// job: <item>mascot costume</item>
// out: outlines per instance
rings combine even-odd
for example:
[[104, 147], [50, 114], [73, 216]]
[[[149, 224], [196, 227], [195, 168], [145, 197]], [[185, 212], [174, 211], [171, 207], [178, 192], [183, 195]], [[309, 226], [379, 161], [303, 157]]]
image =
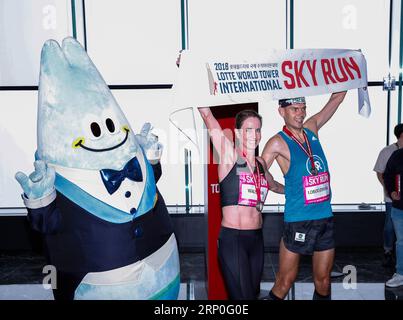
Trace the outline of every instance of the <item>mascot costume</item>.
[[151, 132], [150, 124], [146, 123], [138, 135], [134, 135], [127, 120], [102, 77], [81, 45], [74, 38], [65, 38], [61, 47], [55, 40], [48, 40], [42, 48], [39, 87], [37, 134], [38, 142], [34, 172], [28, 177], [20, 171], [15, 175], [24, 192], [23, 199], [28, 211], [28, 218], [32, 228], [43, 234], [49, 263], [57, 268], [57, 288], [53, 291], [56, 299], [177, 299], [180, 282], [178, 249], [170, 218], [164, 201], [155, 184], [161, 175], [160, 156], [162, 147]]

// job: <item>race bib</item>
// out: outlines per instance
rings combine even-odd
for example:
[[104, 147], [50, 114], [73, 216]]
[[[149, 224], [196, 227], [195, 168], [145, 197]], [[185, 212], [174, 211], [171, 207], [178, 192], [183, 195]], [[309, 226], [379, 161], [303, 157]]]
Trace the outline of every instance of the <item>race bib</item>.
[[[244, 172], [239, 172], [239, 195], [238, 204], [248, 206], [256, 206], [257, 202], [257, 198], [256, 189], [253, 178], [252, 174]], [[264, 202], [266, 198], [268, 191], [268, 184], [264, 174], [260, 174], [260, 179], [261, 189], [260, 187], [261, 195], [261, 201]]]
[[329, 200], [330, 196], [330, 178], [328, 172], [322, 172], [317, 175], [303, 176], [303, 188], [304, 194], [305, 204], [318, 203], [323, 202]]

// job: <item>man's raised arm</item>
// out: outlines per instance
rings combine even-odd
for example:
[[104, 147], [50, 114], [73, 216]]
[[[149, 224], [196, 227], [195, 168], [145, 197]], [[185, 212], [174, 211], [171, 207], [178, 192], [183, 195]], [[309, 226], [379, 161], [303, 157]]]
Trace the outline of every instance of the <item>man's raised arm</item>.
[[326, 104], [322, 109], [322, 110], [317, 113], [310, 118], [305, 122], [304, 127], [306, 127], [312, 131], [317, 135], [320, 128], [331, 118], [338, 108], [343, 101], [347, 91], [337, 92], [332, 94], [329, 100]]

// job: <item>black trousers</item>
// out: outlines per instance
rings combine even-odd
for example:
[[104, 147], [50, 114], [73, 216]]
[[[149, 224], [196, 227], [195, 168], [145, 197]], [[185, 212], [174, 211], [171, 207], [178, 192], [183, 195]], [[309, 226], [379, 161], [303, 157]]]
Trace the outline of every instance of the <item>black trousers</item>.
[[241, 230], [221, 227], [218, 243], [218, 257], [225, 283], [230, 300], [252, 300], [258, 297], [260, 290], [260, 284], [264, 261], [264, 249], [262, 229], [252, 230]]

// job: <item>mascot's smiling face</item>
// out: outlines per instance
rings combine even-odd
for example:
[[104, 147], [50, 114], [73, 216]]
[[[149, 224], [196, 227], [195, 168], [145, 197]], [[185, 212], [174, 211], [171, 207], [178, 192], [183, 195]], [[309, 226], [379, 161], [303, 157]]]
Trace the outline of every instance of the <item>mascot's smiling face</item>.
[[143, 157], [142, 153], [128, 122], [105, 82], [81, 45], [74, 38], [65, 38], [61, 48], [55, 40], [49, 40], [44, 44], [41, 55], [41, 67], [39, 85], [38, 118], [38, 154], [39, 158], [54, 164], [72, 168], [99, 170], [105, 168], [120, 169], [134, 156]]

